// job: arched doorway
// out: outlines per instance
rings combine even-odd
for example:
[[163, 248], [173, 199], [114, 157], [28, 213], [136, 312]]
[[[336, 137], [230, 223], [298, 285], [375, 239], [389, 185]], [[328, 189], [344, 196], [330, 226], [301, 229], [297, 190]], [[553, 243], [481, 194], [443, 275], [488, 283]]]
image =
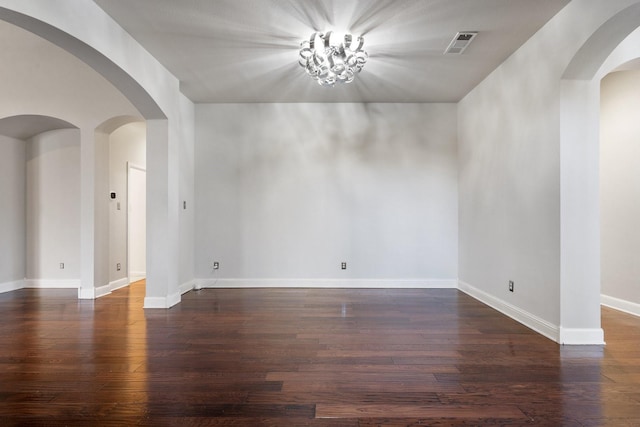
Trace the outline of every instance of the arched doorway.
[[561, 82], [560, 131], [561, 207], [561, 235], [560, 342], [566, 344], [604, 344], [604, 335], [600, 325], [600, 218], [599, 195], [599, 118], [600, 82], [603, 77], [622, 63], [640, 56], [637, 46], [637, 29], [640, 22], [640, 4], [637, 2], [615, 14], [596, 30], [575, 55], [565, 70]]
[[39, 115], [17, 115], [0, 119], [1, 190], [4, 206], [0, 222], [1, 236], [0, 251], [3, 255], [0, 264], [0, 291], [8, 291], [24, 287], [37, 288], [78, 288], [80, 271], [79, 224], [79, 199], [80, 187], [77, 179], [80, 168], [79, 129], [71, 123], [54, 117]]
[[600, 141], [601, 259], [601, 284], [602, 304], [615, 309], [640, 316], [640, 262], [640, 230], [637, 226], [640, 215], [640, 179], [638, 167], [640, 156], [640, 71], [636, 67], [636, 60], [617, 68], [601, 80]]
[[102, 263], [108, 266], [100, 281], [104, 285], [97, 289], [96, 296], [105, 295], [116, 289], [126, 286], [130, 283], [146, 277], [146, 219], [144, 215], [146, 203], [146, 181], [138, 184], [134, 189], [134, 195], [131, 190], [132, 179], [130, 171], [132, 165], [138, 170], [146, 171], [146, 123], [136, 116], [120, 116], [109, 119], [96, 128], [96, 143], [100, 152], [99, 161], [103, 184], [100, 193], [109, 196], [100, 198], [98, 208], [100, 212], [99, 219], [103, 226], [104, 233], [99, 238], [106, 248], [102, 256]]
[[[35, 1], [27, 3], [4, 2], [0, 9], [0, 19], [25, 29], [65, 49], [101, 74], [129, 99], [147, 121], [149, 163], [148, 167], [149, 181], [147, 188], [149, 211], [154, 212], [153, 221], [148, 221], [147, 246], [153, 249], [147, 254], [148, 272], [145, 308], [167, 308], [179, 302], [181, 273], [179, 264], [180, 232], [179, 189], [180, 173], [179, 158], [168, 154], [179, 151], [179, 139], [191, 135], [193, 126], [189, 117], [192, 113], [192, 104], [180, 94], [178, 81], [169, 73], [93, 2], [74, 5], [73, 15], [84, 19], [69, 19], [69, 11], [45, 1]], [[96, 274], [100, 269], [96, 239], [96, 213], [97, 193], [95, 175], [96, 148], [92, 136], [85, 132], [81, 139], [81, 195], [82, 199], [81, 214], [81, 287], [79, 295], [86, 298], [96, 298]]]

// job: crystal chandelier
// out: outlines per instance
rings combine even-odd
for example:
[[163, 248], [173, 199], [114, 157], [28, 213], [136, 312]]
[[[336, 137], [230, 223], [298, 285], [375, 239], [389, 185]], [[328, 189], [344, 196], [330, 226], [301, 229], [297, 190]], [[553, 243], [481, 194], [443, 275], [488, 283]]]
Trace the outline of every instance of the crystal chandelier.
[[356, 73], [361, 71], [368, 58], [368, 54], [363, 49], [364, 39], [360, 35], [354, 39], [351, 34], [345, 34], [343, 38], [337, 37], [331, 30], [325, 33], [314, 32], [309, 39], [301, 43], [299, 64], [303, 67], [310, 76], [317, 80], [321, 86], [334, 86], [336, 82], [343, 83], [349, 83], [353, 81]]

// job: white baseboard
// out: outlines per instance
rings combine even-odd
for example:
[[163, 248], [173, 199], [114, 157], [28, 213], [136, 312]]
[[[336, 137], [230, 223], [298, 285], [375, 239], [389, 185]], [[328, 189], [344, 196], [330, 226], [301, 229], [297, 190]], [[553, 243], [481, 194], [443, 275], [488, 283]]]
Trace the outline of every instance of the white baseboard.
[[0, 293], [8, 292], [16, 290], [23, 289], [25, 286], [25, 281], [23, 280], [16, 280], [18, 281], [5, 282], [0, 284]]
[[96, 299], [96, 288], [86, 288], [80, 287], [78, 290], [78, 299], [85, 300], [92, 300]]
[[148, 309], [154, 309], [158, 308], [165, 309], [170, 308], [177, 304], [181, 302], [181, 293], [177, 292], [166, 297], [145, 297], [144, 300], [143, 308]]
[[110, 292], [124, 287], [129, 285], [130, 281], [127, 277], [126, 277], [110, 282], [108, 286]]
[[167, 308], [170, 308], [180, 303], [181, 301], [181, 295], [180, 291], [176, 292], [177, 293], [172, 294], [167, 297]]
[[637, 316], [640, 316], [640, 304], [625, 300], [605, 295], [601, 295], [601, 305], [620, 311]]
[[197, 284], [196, 278], [185, 283], [183, 283], [180, 287], [180, 293], [181, 295], [194, 289], [195, 287], [196, 289], [196, 282]]
[[475, 299], [491, 307], [546, 337], [556, 342], [560, 342], [560, 328], [530, 313], [510, 304], [491, 295], [462, 281], [459, 281], [459, 290], [469, 295]]
[[401, 289], [414, 288], [448, 288], [453, 289], [457, 288], [457, 280], [435, 279], [238, 279], [212, 278], [210, 279], [196, 279], [194, 285], [194, 289], [209, 288], [263, 288], [267, 287], [290, 288], [395, 288]]
[[73, 279], [63, 280], [37, 279], [24, 279], [24, 288], [55, 289], [78, 289], [82, 286], [80, 280]]
[[104, 285], [99, 287], [82, 287], [78, 289], [78, 299], [89, 300], [94, 300], [100, 297], [107, 295], [111, 293], [110, 286], [108, 285]]
[[148, 308], [154, 309], [155, 308], [167, 308], [166, 297], [145, 297], [144, 299], [143, 308], [147, 309]]
[[129, 274], [129, 279], [130, 283], [132, 283], [146, 278], [146, 271], [130, 271]]
[[112, 288], [111, 284], [107, 284], [107, 285], [100, 286], [95, 288], [95, 298], [99, 298], [110, 294], [112, 290]]
[[559, 343], [565, 345], [605, 345], [604, 336], [604, 331], [600, 328], [587, 329], [571, 328], [562, 328], [561, 326], [560, 331]]
[[113, 281], [106, 285], [101, 286], [94, 288], [81, 288], [79, 294], [79, 299], [94, 299], [102, 297], [110, 294], [114, 291], [121, 288], [128, 286], [130, 282], [129, 283], [129, 278], [126, 277]]

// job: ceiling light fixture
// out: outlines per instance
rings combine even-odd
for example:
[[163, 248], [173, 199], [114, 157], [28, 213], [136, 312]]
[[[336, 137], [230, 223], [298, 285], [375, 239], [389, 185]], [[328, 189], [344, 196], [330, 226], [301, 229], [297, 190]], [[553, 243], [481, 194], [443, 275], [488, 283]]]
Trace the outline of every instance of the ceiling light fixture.
[[368, 58], [367, 52], [363, 50], [364, 39], [360, 36], [355, 38], [350, 34], [345, 34], [344, 37], [339, 37], [331, 31], [324, 33], [314, 32], [309, 39], [301, 43], [299, 64], [303, 67], [310, 76], [317, 80], [320, 85], [332, 87], [336, 82], [343, 83], [350, 83], [355, 79], [355, 75], [361, 71]]

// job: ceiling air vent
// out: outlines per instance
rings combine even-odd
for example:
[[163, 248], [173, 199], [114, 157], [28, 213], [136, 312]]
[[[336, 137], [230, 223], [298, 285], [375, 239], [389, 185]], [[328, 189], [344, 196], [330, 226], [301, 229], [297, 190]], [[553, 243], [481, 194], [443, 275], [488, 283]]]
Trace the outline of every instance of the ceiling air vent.
[[443, 54], [462, 54], [469, 45], [473, 39], [477, 36], [478, 32], [458, 32], [449, 45]]

